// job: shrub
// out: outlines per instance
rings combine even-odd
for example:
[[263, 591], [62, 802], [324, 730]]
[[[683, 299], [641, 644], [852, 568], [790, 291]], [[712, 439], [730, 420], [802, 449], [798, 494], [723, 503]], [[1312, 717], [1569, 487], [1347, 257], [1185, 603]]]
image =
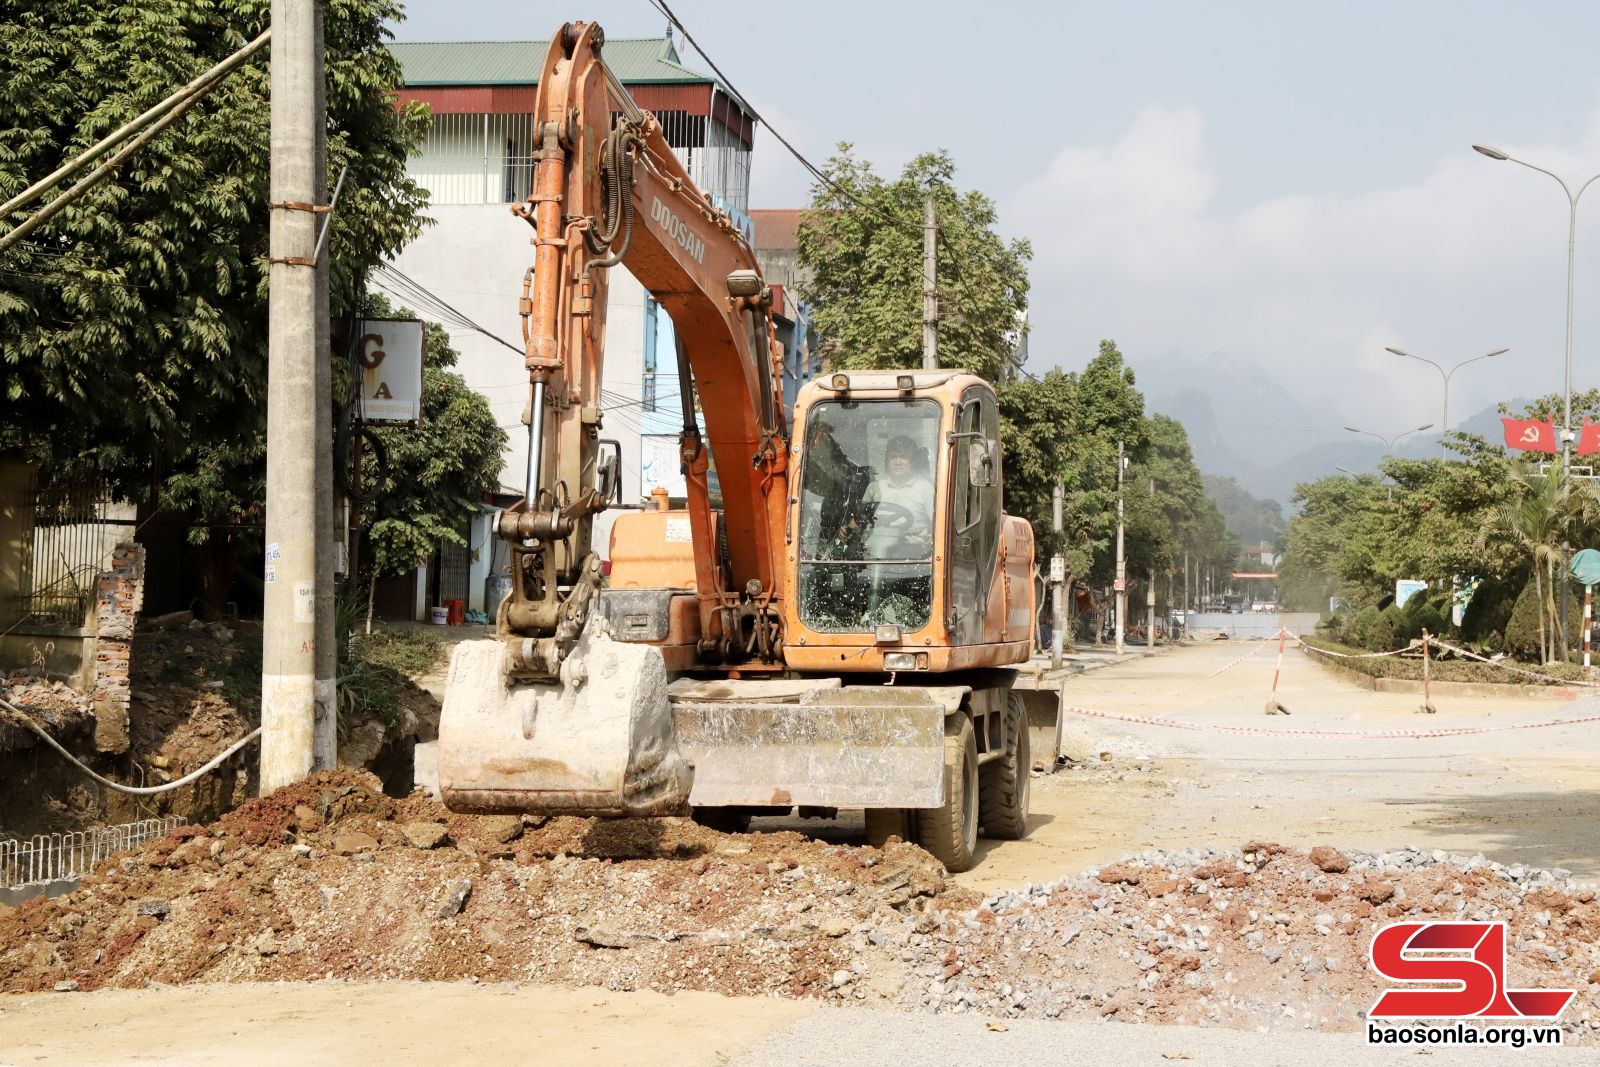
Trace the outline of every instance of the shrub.
[[[1529, 677], [1501, 665], [1454, 657], [1445, 652], [1442, 659], [1437, 647], [1430, 671], [1432, 681], [1449, 682], [1484, 682], [1514, 685], [1559, 684]], [[1372, 677], [1404, 679], [1418, 681], [1422, 678], [1421, 654], [1419, 650], [1399, 656], [1369, 659], [1338, 659], [1333, 661], [1334, 666]], [[1581, 664], [1551, 664], [1537, 669], [1540, 673], [1568, 681], [1579, 681], [1585, 679]], [[1334, 642], [1301, 636], [1301, 643], [1309, 649], [1350, 653], [1358, 650]]]
[[1476, 589], [1464, 613], [1460, 631], [1461, 638], [1468, 643], [1492, 641], [1495, 645], [1500, 646], [1520, 591], [1530, 580], [1529, 572], [1525, 569], [1509, 576], [1483, 580]]
[[1400, 642], [1399, 633], [1403, 629], [1404, 621], [1403, 612], [1392, 604], [1379, 611], [1369, 633], [1369, 649], [1373, 651], [1386, 651], [1397, 647]]
[[[1536, 662], [1540, 661], [1539, 621], [1535, 581], [1530, 579], [1517, 598], [1506, 627], [1503, 645], [1505, 651], [1519, 658]], [[1569, 625], [1569, 644], [1581, 647], [1582, 605], [1569, 588], [1567, 592]], [[1557, 647], [1557, 643], [1552, 641], [1552, 647]]]

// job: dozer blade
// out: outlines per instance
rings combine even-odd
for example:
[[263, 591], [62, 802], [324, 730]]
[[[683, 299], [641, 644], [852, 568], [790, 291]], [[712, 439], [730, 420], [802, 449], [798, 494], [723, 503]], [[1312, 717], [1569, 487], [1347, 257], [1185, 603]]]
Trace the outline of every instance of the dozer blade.
[[509, 683], [504, 670], [505, 646], [498, 640], [463, 641], [452, 654], [439, 731], [439, 778], [443, 802], [453, 811], [479, 814], [509, 812], [615, 817], [686, 814], [694, 770], [675, 745], [663, 659], [654, 646], [613, 641], [593, 619], [563, 664], [560, 683]]
[[779, 806], [934, 808], [944, 803], [945, 716], [959, 707], [966, 690], [960, 687], [860, 686], [840, 687], [837, 680], [803, 682], [790, 693], [774, 693], [783, 683], [734, 681], [674, 685], [673, 712], [679, 745], [697, 767], [691, 802], [696, 806]]

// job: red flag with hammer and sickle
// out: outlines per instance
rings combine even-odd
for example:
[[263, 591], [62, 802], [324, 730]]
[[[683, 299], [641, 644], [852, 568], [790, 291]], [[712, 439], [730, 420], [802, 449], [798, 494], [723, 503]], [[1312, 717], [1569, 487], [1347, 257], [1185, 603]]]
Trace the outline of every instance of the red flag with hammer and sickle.
[[1555, 454], [1557, 450], [1555, 430], [1552, 421], [1524, 420], [1503, 418], [1506, 446], [1515, 449]]

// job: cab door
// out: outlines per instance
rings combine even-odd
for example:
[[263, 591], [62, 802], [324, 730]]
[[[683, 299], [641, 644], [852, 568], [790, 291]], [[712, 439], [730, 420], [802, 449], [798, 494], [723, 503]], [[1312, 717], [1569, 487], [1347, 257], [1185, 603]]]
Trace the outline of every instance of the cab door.
[[953, 644], [975, 644], [983, 640], [987, 598], [997, 560], [1000, 511], [998, 416], [994, 394], [976, 385], [964, 392], [955, 422], [949, 493], [951, 508], [949, 566], [947, 570], [947, 623]]

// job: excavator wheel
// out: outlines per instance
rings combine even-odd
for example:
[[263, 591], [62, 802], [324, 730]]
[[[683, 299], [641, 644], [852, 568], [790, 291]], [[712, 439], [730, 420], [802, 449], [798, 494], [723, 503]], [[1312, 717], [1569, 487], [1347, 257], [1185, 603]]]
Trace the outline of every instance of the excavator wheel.
[[952, 873], [964, 872], [972, 867], [975, 859], [979, 817], [979, 770], [974, 729], [970, 717], [963, 713], [946, 720], [944, 770], [946, 782], [946, 801], [941, 807], [917, 810], [916, 815], [917, 843], [941, 862]]
[[1021, 694], [1012, 691], [1008, 697], [1004, 723], [1004, 755], [986, 764], [980, 770], [980, 821], [986, 837], [1019, 841], [1026, 835], [1031, 783], [1031, 761], [1027, 709]]

